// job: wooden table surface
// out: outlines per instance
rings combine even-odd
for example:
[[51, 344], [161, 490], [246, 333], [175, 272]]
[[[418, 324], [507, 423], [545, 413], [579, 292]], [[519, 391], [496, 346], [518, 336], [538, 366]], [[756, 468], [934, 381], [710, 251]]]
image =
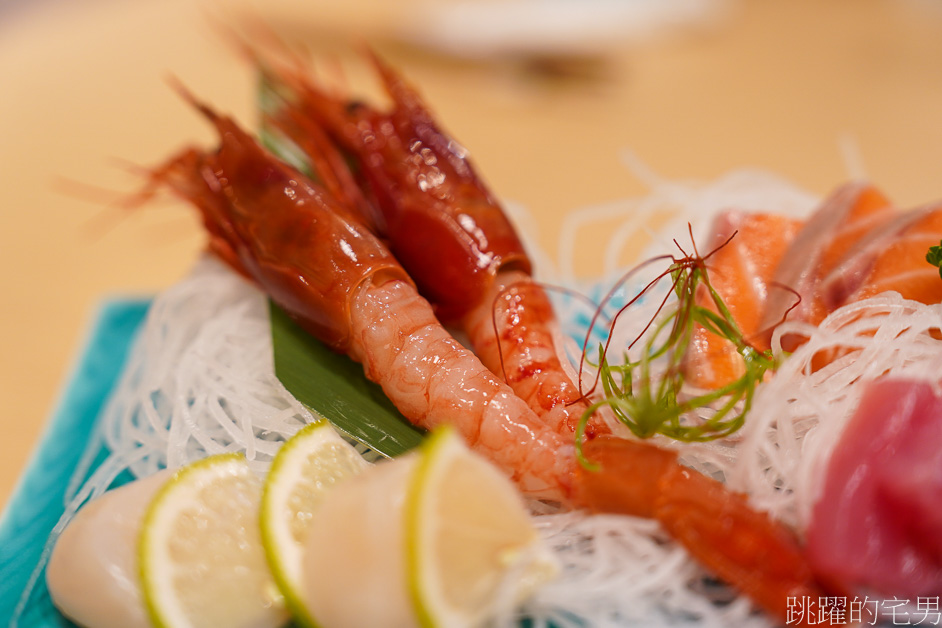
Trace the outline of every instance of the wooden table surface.
[[[756, 167], [772, 171], [819, 196], [856, 174], [864, 173], [903, 206], [942, 198], [942, 5], [930, 0], [765, 0], [724, 2], [722, 15], [708, 25], [640, 43], [620, 42], [599, 59], [556, 63], [515, 58], [457, 59], [403, 44], [394, 36], [418, 1], [349, 0], [344, 3], [292, 0], [222, 2], [87, 0], [60, 4], [50, 1], [15, 7], [0, 15], [0, 333], [3, 359], [0, 363], [0, 507], [7, 502], [57, 401], [99, 303], [111, 295], [152, 295], [184, 276], [204, 244], [196, 221], [187, 209], [164, 201], [132, 211], [118, 211], [116, 203], [140, 183], [132, 165], [153, 165], [187, 142], [210, 142], [210, 131], [167, 85], [172, 74], [205, 100], [252, 124], [254, 76], [221, 37], [219, 25], [240, 22], [251, 11], [282, 37], [303, 43], [319, 59], [355, 61], [357, 44], [369, 42], [417, 83], [447, 129], [472, 151], [480, 171], [499, 196], [524, 204], [539, 221], [539, 242], [552, 251], [565, 212], [646, 192], [623, 162], [627, 150], [665, 178], [711, 180], [737, 168]], [[583, 272], [592, 273], [594, 263], [588, 252]]]

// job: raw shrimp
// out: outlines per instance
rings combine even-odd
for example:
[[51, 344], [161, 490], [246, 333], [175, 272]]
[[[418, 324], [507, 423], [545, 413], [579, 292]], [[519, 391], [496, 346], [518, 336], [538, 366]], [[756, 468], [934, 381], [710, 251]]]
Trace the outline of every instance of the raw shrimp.
[[[517, 395], [528, 401], [529, 406], [548, 424], [564, 435], [575, 434], [580, 420], [588, 409], [588, 402], [574, 382], [577, 376], [566, 371], [571, 369], [566, 355], [561, 355], [562, 341], [551, 302], [543, 288], [522, 271], [504, 271], [497, 274], [487, 294], [463, 320], [462, 326], [476, 352], [487, 367], [504, 378]], [[587, 440], [610, 431], [599, 413], [590, 416], [584, 432]]]
[[[577, 384], [562, 347], [553, 309], [544, 288], [532, 280], [530, 261], [507, 215], [473, 169], [466, 150], [439, 129], [417, 92], [373, 54], [371, 58], [394, 105], [388, 112], [330, 95], [312, 83], [300, 69], [290, 68], [273, 73], [271, 83], [286, 86], [291, 92], [280, 111], [272, 113], [273, 122], [305, 151], [318, 171], [334, 169], [324, 175], [354, 206], [377, 208], [360, 212], [366, 221], [390, 242], [390, 247], [444, 322], [456, 324], [468, 337], [474, 351], [491, 371], [503, 379], [536, 413], [562, 434], [573, 434], [588, 405]], [[350, 188], [345, 162], [335, 156], [327, 137], [354, 161], [362, 191]], [[587, 437], [609, 431], [599, 416], [594, 416], [587, 427]]]
[[[222, 143], [214, 154], [188, 148], [152, 174], [152, 189], [162, 184], [197, 206], [210, 237], [209, 249], [257, 284], [309, 333], [361, 363], [368, 377], [382, 386], [388, 397], [413, 424], [430, 429], [445, 421], [455, 426], [470, 446], [492, 459], [530, 495], [563, 500], [570, 491], [571, 466], [564, 462], [573, 445], [547, 428], [519, 399], [441, 326], [429, 304], [419, 296], [410, 278], [386, 248], [347, 208], [298, 172], [272, 158], [231, 120], [197, 103], [216, 128]], [[512, 449], [507, 443], [530, 443], [526, 448]]]
[[511, 475], [524, 492], [592, 510], [654, 517], [707, 568], [747, 594], [766, 611], [784, 619], [789, 596], [823, 596], [807, 565], [800, 547], [787, 528], [750, 509], [744, 498], [727, 491], [724, 486], [678, 464], [675, 454], [648, 444], [602, 436], [586, 444], [586, 454], [601, 467], [593, 471], [579, 466], [572, 441], [542, 423], [532, 411], [439, 324], [432, 309], [379, 240], [331, 196], [294, 169], [275, 160], [231, 121], [197, 104], [215, 126], [222, 142], [215, 153], [189, 148], [153, 172], [148, 194], [164, 185], [197, 207], [210, 237], [210, 248], [236, 269], [252, 279], [303, 326], [335, 348], [360, 361], [367, 375], [379, 384], [408, 419], [427, 429], [446, 422], [454, 426], [470, 445]]

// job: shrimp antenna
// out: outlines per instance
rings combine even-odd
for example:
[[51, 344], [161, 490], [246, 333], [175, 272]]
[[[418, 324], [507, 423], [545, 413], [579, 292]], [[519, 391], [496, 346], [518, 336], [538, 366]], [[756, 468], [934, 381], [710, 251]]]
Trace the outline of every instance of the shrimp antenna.
[[188, 104], [199, 111], [199, 112], [214, 124], [218, 123], [221, 117], [216, 111], [203, 101], [197, 98], [184, 84], [179, 78], [174, 75], [168, 75], [165, 80], [172, 89]]

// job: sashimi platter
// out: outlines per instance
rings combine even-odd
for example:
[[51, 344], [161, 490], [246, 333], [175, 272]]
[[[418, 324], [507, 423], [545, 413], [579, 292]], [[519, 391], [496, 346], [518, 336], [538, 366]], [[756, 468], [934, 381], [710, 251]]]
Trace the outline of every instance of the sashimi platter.
[[[95, 445], [76, 470], [67, 505], [30, 587], [47, 587], [60, 615], [85, 627], [518, 626], [566, 628], [610, 626], [942, 625], [942, 202], [900, 208], [874, 181], [839, 181], [820, 199], [773, 175], [744, 170], [698, 186], [649, 177], [650, 194], [633, 202], [605, 244], [610, 269], [594, 281], [573, 281], [545, 260], [525, 228], [528, 210], [502, 203], [404, 69], [367, 50], [360, 59], [385, 95], [369, 99], [324, 79], [311, 61], [289, 51], [242, 50], [259, 75], [258, 128], [245, 128], [191, 85], [175, 89], [216, 134], [216, 142], [155, 156], [129, 203], [138, 207], [169, 196], [199, 215], [207, 247], [188, 275], [153, 300], [122, 376], [97, 423]], [[586, 210], [572, 212], [572, 221], [592, 220]]]

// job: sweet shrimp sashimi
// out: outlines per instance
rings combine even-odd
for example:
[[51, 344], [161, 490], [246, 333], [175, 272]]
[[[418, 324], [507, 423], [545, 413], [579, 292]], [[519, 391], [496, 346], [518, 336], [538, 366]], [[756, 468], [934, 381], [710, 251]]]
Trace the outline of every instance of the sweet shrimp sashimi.
[[[319, 173], [323, 172], [356, 207], [370, 207], [361, 213], [368, 224], [390, 243], [390, 248], [415, 281], [421, 293], [434, 305], [439, 318], [465, 332], [476, 354], [491, 371], [503, 379], [542, 419], [565, 435], [572, 434], [589, 405], [581, 393], [560, 342], [561, 337], [550, 300], [543, 287], [531, 279], [532, 264], [510, 220], [470, 163], [467, 151], [441, 130], [416, 91], [375, 56], [371, 58], [393, 103], [388, 112], [326, 92], [298, 68], [282, 68], [272, 74], [271, 83], [289, 88], [282, 110], [272, 114], [272, 123], [286, 133], [307, 155]], [[359, 189], [343, 189], [350, 180], [344, 160], [333, 155], [335, 145], [353, 162]], [[586, 432], [589, 437], [609, 431], [600, 417], [591, 418]]]
[[230, 120], [198, 105], [217, 129], [221, 142], [217, 151], [185, 150], [152, 173], [150, 193], [163, 186], [195, 205], [209, 234], [211, 251], [252, 280], [308, 330], [335, 349], [361, 362], [366, 374], [378, 384], [409, 420], [428, 429], [445, 422], [454, 426], [470, 446], [493, 461], [527, 493], [595, 511], [634, 514], [653, 518], [709, 570], [739, 589], [769, 613], [783, 619], [790, 597], [823, 595], [793, 533], [764, 514], [752, 510], [744, 497], [730, 492], [722, 484], [678, 464], [675, 454], [647, 443], [602, 436], [588, 442], [585, 454], [601, 466], [591, 471], [578, 463], [573, 442], [548, 426], [439, 324], [430, 305], [418, 295], [409, 277], [381, 243], [348, 209], [301, 173], [273, 158]]
[[[565, 499], [570, 489], [571, 466], [566, 464], [566, 452], [573, 447], [545, 426], [508, 387], [500, 382], [441, 327], [428, 303], [418, 295], [410, 278], [382, 242], [345, 207], [298, 172], [274, 159], [232, 121], [200, 105], [201, 111], [215, 124], [221, 140], [220, 150], [211, 153], [189, 148], [152, 173], [153, 186], [166, 186], [197, 206], [210, 237], [209, 248], [229, 265], [261, 286], [300, 326], [338, 352], [345, 353], [362, 363], [368, 377], [382, 386], [385, 393], [412, 423], [430, 429], [445, 421], [454, 425], [469, 444], [492, 460], [526, 492], [541, 497]], [[507, 443], [529, 443], [529, 447], [512, 449]]]

